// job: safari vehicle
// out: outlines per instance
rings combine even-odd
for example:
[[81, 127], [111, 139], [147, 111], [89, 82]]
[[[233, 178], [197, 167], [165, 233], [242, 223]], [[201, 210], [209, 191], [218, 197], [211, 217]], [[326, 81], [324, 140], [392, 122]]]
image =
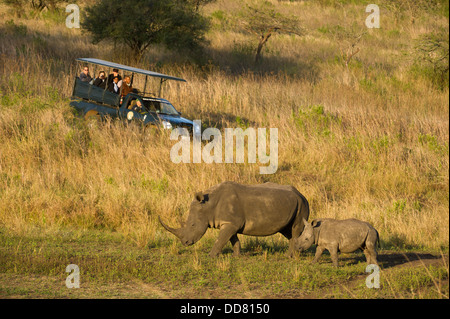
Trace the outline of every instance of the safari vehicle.
[[[183, 79], [163, 74], [97, 59], [89, 58], [80, 58], [75, 61], [92, 64], [95, 66], [100, 65], [107, 72], [115, 68], [121, 71], [129, 72], [132, 79], [134, 78], [134, 74], [140, 74], [145, 75], [144, 91], [135, 90], [122, 98], [120, 94], [113, 93], [107, 90], [107, 84], [104, 89], [94, 85], [89, 82], [83, 82], [78, 76], [75, 78], [73, 91], [70, 104], [73, 107], [86, 119], [94, 118], [103, 119], [108, 117], [121, 119], [125, 121], [136, 121], [141, 123], [145, 126], [154, 125], [167, 129], [179, 127], [187, 128], [189, 132], [193, 133], [194, 125], [193, 121], [181, 117], [181, 115], [168, 100], [157, 97], [153, 93], [145, 92], [149, 76], [160, 79], [159, 86], [159, 96], [161, 93], [161, 88], [163, 83], [168, 80], [187, 82]], [[136, 108], [137, 103], [140, 107]]]

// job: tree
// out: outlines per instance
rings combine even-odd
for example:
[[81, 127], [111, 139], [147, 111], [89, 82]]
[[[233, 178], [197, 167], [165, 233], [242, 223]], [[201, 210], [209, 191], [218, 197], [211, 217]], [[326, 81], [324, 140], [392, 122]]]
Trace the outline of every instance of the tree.
[[354, 30], [348, 30], [343, 28], [339, 28], [334, 31], [331, 31], [332, 35], [334, 33], [336, 41], [339, 45], [342, 60], [348, 72], [349, 70], [349, 64], [351, 60], [361, 49], [357, 46], [361, 40], [364, 35], [367, 34], [367, 30], [360, 31]]
[[240, 14], [240, 24], [244, 30], [257, 36], [259, 39], [255, 57], [255, 63], [258, 63], [261, 59], [261, 52], [264, 46], [272, 35], [276, 32], [279, 33], [283, 33], [301, 35], [304, 33], [304, 29], [300, 26], [297, 18], [293, 16], [286, 16], [276, 11], [271, 3], [265, 1], [256, 7], [247, 5], [245, 9]]
[[147, 48], [154, 44], [164, 44], [171, 49], [192, 51], [205, 41], [204, 34], [208, 27], [208, 21], [197, 12], [193, 4], [187, 1], [177, 0], [137, 0], [133, 1], [113, 0], [101, 0], [85, 10], [85, 15], [82, 22], [82, 27], [91, 33], [93, 42], [108, 41], [125, 44], [130, 50], [130, 55], [138, 62]]

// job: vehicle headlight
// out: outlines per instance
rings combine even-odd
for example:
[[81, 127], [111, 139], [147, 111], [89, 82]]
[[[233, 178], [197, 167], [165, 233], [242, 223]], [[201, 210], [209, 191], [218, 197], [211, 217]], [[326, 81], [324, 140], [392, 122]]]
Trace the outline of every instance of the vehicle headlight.
[[162, 125], [164, 129], [172, 129], [172, 124], [170, 122], [166, 121], [162, 121]]
[[127, 118], [130, 122], [133, 118], [134, 116], [134, 113], [130, 111], [130, 112], [127, 113]]

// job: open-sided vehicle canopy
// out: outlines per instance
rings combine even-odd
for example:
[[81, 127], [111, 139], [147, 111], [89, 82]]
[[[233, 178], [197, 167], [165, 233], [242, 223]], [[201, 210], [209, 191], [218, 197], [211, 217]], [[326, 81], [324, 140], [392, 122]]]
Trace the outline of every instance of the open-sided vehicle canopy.
[[137, 68], [132, 67], [116, 63], [93, 58], [78, 58], [77, 61], [81, 61], [83, 62], [101, 65], [112, 68], [115, 68], [127, 71], [134, 73], [137, 73], [142, 74], [148, 76], [157, 77], [166, 80], [174, 80], [178, 81], [187, 82], [184, 79], [163, 74], [155, 72]]
[[[106, 86], [102, 89], [81, 81], [78, 77], [76, 77], [72, 96], [88, 100], [93, 100], [98, 102], [115, 106], [119, 106], [120, 99], [120, 95], [115, 94], [108, 91]], [[160, 79], [158, 96], [162, 95], [161, 94], [162, 83], [168, 80], [172, 80], [186, 82], [184, 79], [160, 73], [142, 69], [94, 58], [77, 58], [76, 61], [81, 62], [104, 66], [112, 69], [116, 68], [123, 71], [131, 72], [132, 78], [135, 73], [145, 75], [145, 82], [143, 91], [139, 93], [144, 96], [149, 92], [146, 92], [147, 82], [147, 76], [158, 78]], [[155, 95], [150, 92], [151, 97]]]

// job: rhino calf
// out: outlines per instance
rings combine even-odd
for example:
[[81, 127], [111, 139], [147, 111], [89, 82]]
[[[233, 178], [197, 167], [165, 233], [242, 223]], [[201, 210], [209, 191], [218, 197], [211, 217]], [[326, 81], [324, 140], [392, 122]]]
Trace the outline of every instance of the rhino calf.
[[295, 241], [294, 248], [300, 252], [309, 248], [314, 243], [317, 247], [313, 263], [317, 262], [324, 250], [327, 249], [330, 253], [334, 266], [338, 267], [338, 252], [350, 253], [359, 249], [363, 250], [368, 264], [377, 264], [377, 257], [376, 244], [379, 243], [379, 236], [377, 230], [372, 226], [369, 223], [354, 219], [341, 220], [327, 219], [316, 219], [309, 223], [303, 220], [305, 227], [301, 235]]

